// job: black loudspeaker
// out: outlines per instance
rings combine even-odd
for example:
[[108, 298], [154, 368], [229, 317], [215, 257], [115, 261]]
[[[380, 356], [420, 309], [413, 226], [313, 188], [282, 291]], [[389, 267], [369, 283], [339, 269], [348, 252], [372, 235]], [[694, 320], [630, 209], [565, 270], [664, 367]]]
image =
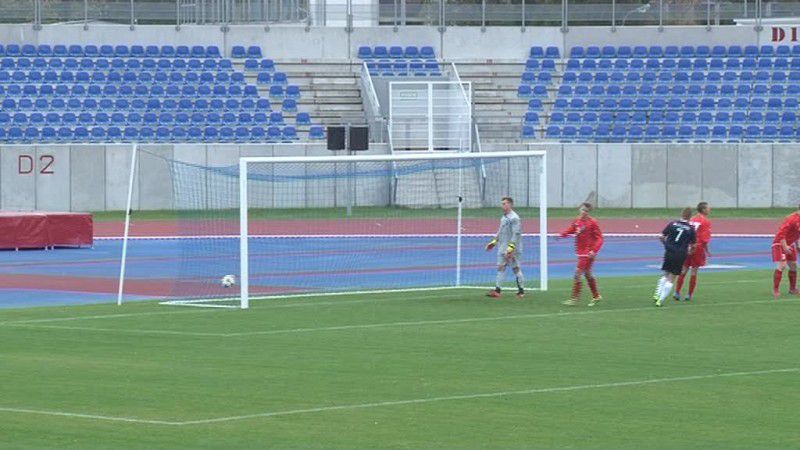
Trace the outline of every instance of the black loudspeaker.
[[334, 151], [339, 150], [345, 150], [345, 127], [339, 126], [329, 126], [327, 129], [327, 146], [328, 150]]
[[365, 151], [369, 149], [369, 142], [368, 127], [349, 127], [349, 150], [354, 151]]

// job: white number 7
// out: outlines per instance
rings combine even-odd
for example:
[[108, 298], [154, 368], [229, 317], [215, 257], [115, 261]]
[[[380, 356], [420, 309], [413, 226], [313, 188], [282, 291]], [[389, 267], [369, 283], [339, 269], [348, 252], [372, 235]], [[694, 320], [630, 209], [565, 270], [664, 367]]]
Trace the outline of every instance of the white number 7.
[[680, 229], [678, 233], [675, 238], [675, 242], [679, 242], [680, 238], [684, 231], [684, 229]]

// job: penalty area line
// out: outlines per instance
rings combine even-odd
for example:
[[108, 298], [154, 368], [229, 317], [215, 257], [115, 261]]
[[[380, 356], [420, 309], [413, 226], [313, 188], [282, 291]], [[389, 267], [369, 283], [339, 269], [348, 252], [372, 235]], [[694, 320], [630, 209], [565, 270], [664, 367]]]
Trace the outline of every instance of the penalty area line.
[[[106, 328], [65, 326], [37, 324], [7, 324], [18, 328], [68, 330], [120, 334], [161, 335], [203, 337], [230, 338], [324, 332], [417, 326], [455, 325], [499, 321], [565, 317], [590, 316], [634, 312], [664, 311], [664, 309], [651, 306], [641, 307], [606, 309], [597, 309], [578, 311], [574, 310], [534, 314], [526, 314], [434, 320], [388, 322], [368, 324], [339, 325], [326, 327], [282, 329], [229, 333], [222, 333], [161, 330]], [[695, 308], [726, 307], [776, 303], [774, 299], [764, 300], [719, 303], [707, 303], [691, 305]]]
[[648, 385], [727, 378], [792, 373], [800, 372], [800, 367], [763, 370], [728, 372], [712, 374], [647, 379], [591, 384], [572, 385], [530, 389], [418, 398], [412, 399], [325, 406], [318, 407], [266, 412], [241, 415], [182, 421], [113, 416], [20, 408], [4, 407], [0, 406], [0, 413], [6, 413], [51, 416], [101, 421], [122, 422], [148, 425], [179, 426], [204, 425], [253, 419], [300, 415], [305, 414], [410, 405], [452, 401], [507, 397], [580, 391], [587, 390], [644, 386]]

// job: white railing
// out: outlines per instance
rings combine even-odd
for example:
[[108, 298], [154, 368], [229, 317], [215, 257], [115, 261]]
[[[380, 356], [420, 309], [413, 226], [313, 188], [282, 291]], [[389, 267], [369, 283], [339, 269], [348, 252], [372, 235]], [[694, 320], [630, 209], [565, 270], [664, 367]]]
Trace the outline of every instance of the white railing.
[[389, 130], [394, 150], [415, 151], [468, 151], [471, 146], [471, 106], [460, 82], [452, 81], [402, 81], [389, 83]]
[[370, 135], [377, 141], [384, 142], [384, 134], [386, 126], [386, 120], [381, 111], [380, 102], [378, 98], [373, 80], [366, 63], [361, 63], [361, 74], [360, 78], [361, 88], [365, 98], [365, 110], [370, 131]]

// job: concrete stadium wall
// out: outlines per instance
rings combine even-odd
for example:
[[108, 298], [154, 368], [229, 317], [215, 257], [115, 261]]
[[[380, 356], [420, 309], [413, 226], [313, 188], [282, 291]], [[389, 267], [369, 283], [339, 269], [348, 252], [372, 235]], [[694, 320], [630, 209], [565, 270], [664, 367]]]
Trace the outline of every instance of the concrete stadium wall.
[[797, 144], [565, 144], [521, 145], [484, 144], [483, 150], [487, 152], [525, 149], [546, 151], [548, 156], [548, 204], [554, 207], [569, 207], [579, 204], [594, 190], [600, 207], [640, 208], [689, 206], [704, 199], [719, 207], [794, 207], [800, 202], [800, 165], [794, 156], [800, 149]]
[[571, 27], [564, 33], [559, 27], [494, 27], [449, 27], [442, 33], [435, 27], [402, 27], [395, 30], [391, 27], [356, 27], [349, 33], [342, 27], [302, 27], [247, 25], [232, 25], [224, 33], [219, 26], [207, 25], [140, 25], [131, 30], [127, 25], [90, 23], [85, 30], [83, 24], [60, 24], [44, 25], [41, 30], [34, 30], [30, 24], [0, 25], [0, 43], [72, 44], [216, 45], [228, 53], [233, 45], [260, 45], [266, 55], [274, 59], [341, 60], [356, 58], [358, 46], [383, 44], [406, 45], [432, 45], [440, 56], [450, 60], [520, 60], [525, 58], [531, 45], [558, 46], [564, 55], [574, 45], [751, 45], [770, 44], [772, 31], [769, 26], [758, 32], [751, 26], [717, 26], [708, 29], [704, 26], [677, 26], [660, 29], [656, 26], [619, 27], [612, 31], [611, 27]]
[[[627, 208], [666, 207], [677, 208], [706, 200], [719, 207], [791, 207], [800, 202], [800, 168], [794, 156], [800, 149], [796, 144], [547, 144], [522, 146], [525, 150], [546, 150], [548, 170], [548, 203], [554, 207], [569, 207], [580, 203], [592, 192], [596, 193], [598, 206]], [[38, 146], [11, 145], [0, 147], [0, 210], [96, 211], [125, 209], [131, 152], [128, 145], [90, 145]], [[139, 210], [183, 208], [234, 208], [238, 206], [237, 186], [230, 177], [215, 177], [202, 169], [185, 174], [191, 186], [191, 195], [181, 193], [182, 202], [175, 203], [169, 159], [203, 167], [235, 166], [240, 156], [259, 156], [330, 155], [323, 145], [208, 145], [188, 144], [184, 145], [142, 145], [138, 160], [132, 208]], [[306, 180], [303, 196], [291, 195], [257, 182], [259, 192], [253, 196], [261, 207], [343, 206], [347, 204], [348, 192], [346, 180]], [[505, 184], [492, 183], [493, 195], [514, 195], [526, 204], [537, 205], [538, 183], [524, 169], [497, 172], [510, 174], [512, 180]], [[360, 178], [355, 187], [356, 205], [384, 205], [390, 197], [389, 186]], [[487, 152], [521, 149], [519, 145], [485, 144], [483, 150]], [[385, 145], [376, 145], [367, 153], [384, 154], [389, 151]]]

